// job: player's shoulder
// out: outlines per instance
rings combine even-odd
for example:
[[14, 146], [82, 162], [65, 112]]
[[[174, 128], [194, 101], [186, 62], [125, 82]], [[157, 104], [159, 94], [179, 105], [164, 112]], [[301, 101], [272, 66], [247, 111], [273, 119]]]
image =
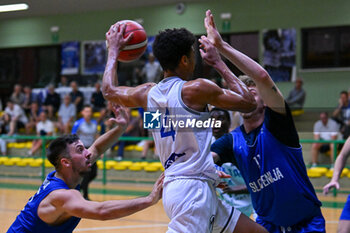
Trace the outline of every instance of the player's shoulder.
[[81, 196], [80, 192], [78, 190], [74, 189], [58, 189], [51, 192], [51, 193], [47, 195], [46, 199], [47, 199], [54, 203], [62, 203], [77, 196]]
[[208, 94], [212, 92], [217, 90], [219, 88], [215, 83], [210, 80], [202, 78], [197, 78], [197, 79], [186, 82], [183, 87], [185, 91], [192, 91], [198, 94], [200, 93], [204, 93]]

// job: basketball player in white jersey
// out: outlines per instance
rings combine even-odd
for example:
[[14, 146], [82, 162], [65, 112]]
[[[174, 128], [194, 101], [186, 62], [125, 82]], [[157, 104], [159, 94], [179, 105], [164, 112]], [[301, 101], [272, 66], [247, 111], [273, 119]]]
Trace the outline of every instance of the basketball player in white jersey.
[[188, 119], [196, 122], [208, 120], [209, 115], [207, 108], [208, 104], [229, 110], [249, 112], [255, 109], [256, 103], [246, 86], [233, 74], [222, 60], [216, 50], [204, 36], [199, 40], [201, 44], [201, 55], [206, 62], [215, 68], [228, 84], [230, 90], [222, 89], [212, 82], [205, 79], [197, 79], [190, 81], [195, 67], [195, 59], [193, 45], [195, 41], [194, 35], [185, 29], [168, 29], [161, 32], [156, 36], [153, 46], [153, 52], [164, 70], [164, 79], [159, 83], [148, 83], [135, 87], [118, 86], [117, 75], [117, 60], [119, 53], [131, 38], [132, 34], [126, 38], [122, 38], [126, 27], [117, 23], [105, 34], [109, 46], [107, 62], [103, 79], [102, 89], [105, 99], [129, 107], [142, 107], [147, 111], [152, 112], [153, 120], [158, 119], [162, 122], [160, 129], [152, 130], [153, 138], [162, 163], [165, 169], [165, 173], [163, 202], [165, 210], [171, 220], [167, 232], [207, 233], [212, 232], [239, 232], [243, 233], [254, 232], [266, 232], [266, 230], [232, 207], [219, 201], [215, 192], [215, 184], [218, 179], [210, 152], [210, 148], [212, 135], [211, 128], [191, 129], [182, 129], [179, 123], [166, 128], [164, 122], [177, 122]]

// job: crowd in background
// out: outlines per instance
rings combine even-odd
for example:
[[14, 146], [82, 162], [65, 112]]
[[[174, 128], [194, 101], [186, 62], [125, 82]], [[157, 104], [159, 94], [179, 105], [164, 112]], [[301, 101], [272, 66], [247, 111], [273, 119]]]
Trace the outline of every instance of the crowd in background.
[[[84, 108], [90, 108], [92, 121], [97, 126], [92, 141], [97, 135], [102, 134], [116, 126], [113, 122], [107, 121], [112, 115], [112, 106], [104, 98], [101, 91], [101, 84], [97, 81], [94, 86], [95, 90], [87, 102], [84, 98], [88, 98], [79, 89], [79, 85], [77, 81], [70, 81], [66, 76], [62, 76], [58, 84], [50, 84], [42, 91], [35, 94], [30, 86], [23, 86], [16, 84], [11, 95], [6, 101], [5, 106], [1, 106], [3, 113], [0, 119], [0, 134], [11, 136], [19, 133], [27, 135], [47, 136], [73, 133], [77, 133], [76, 125], [78, 125], [83, 121], [87, 121], [87, 117], [83, 115]], [[326, 111], [321, 112], [320, 118], [314, 125], [313, 135], [315, 140], [325, 140], [346, 139], [350, 134], [350, 88], [349, 91], [341, 91], [338, 105], [334, 111], [329, 113]], [[142, 68], [136, 67], [133, 72], [133, 78], [139, 82], [160, 82], [162, 71], [160, 65], [155, 59], [153, 54], [149, 54], [148, 61]], [[302, 110], [306, 99], [306, 92], [303, 88], [303, 80], [299, 78], [295, 80], [295, 86], [287, 96], [286, 100], [292, 111]], [[133, 116], [129, 110], [130, 118], [130, 123], [123, 136], [132, 136], [136, 137], [145, 136], [150, 136], [142, 127], [142, 113], [137, 116]], [[311, 158], [312, 166], [316, 166], [319, 153], [329, 152], [332, 161], [334, 149], [332, 143], [313, 143], [311, 150]], [[118, 160], [123, 160], [125, 146], [140, 143], [137, 141], [120, 141], [115, 144], [119, 149], [115, 152], [109, 151], [110, 155]], [[230, 131], [242, 124], [242, 119], [238, 112], [230, 112], [231, 124]], [[151, 140], [141, 142], [143, 148], [142, 159], [146, 159], [149, 149], [153, 147], [155, 143]], [[39, 151], [42, 145], [42, 140], [34, 140], [32, 144], [32, 148], [28, 151], [28, 155], [32, 155]], [[6, 154], [6, 141], [0, 138], [0, 150], [2, 155]], [[226, 84], [221, 78], [211, 79], [225, 89]], [[70, 93], [56, 93], [57, 88], [70, 88]], [[88, 102], [89, 105], [83, 104]]]

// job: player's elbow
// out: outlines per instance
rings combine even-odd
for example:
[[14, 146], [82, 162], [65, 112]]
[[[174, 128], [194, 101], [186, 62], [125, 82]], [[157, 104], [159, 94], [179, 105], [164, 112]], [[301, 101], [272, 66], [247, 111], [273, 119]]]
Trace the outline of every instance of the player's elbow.
[[108, 85], [102, 85], [102, 89], [103, 97], [107, 100], [111, 100], [112, 97], [114, 92], [116, 92], [112, 89], [114, 88]]
[[261, 68], [257, 73], [257, 78], [262, 82], [267, 81], [271, 78], [270, 77], [268, 73], [265, 69]]

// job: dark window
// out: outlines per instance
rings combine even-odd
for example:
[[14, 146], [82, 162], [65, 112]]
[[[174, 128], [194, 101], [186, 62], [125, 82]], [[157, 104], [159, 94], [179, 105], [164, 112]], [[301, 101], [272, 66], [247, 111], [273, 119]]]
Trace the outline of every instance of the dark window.
[[330, 27], [326, 28], [321, 28], [303, 29], [302, 32], [302, 68], [329, 68], [350, 67], [350, 27]]

